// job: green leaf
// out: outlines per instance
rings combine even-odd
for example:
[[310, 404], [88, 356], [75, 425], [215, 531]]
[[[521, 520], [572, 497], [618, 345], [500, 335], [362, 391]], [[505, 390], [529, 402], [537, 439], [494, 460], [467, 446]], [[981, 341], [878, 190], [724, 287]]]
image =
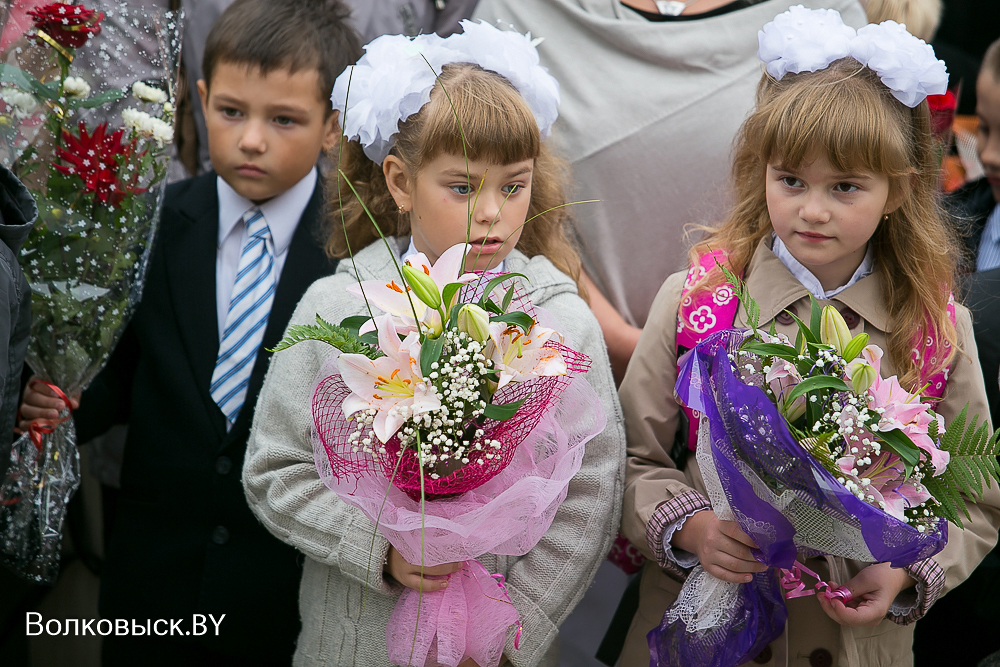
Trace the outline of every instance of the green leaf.
[[370, 318], [364, 315], [359, 315], [357, 316], [351, 316], [343, 319], [339, 326], [347, 330], [356, 335], [358, 335], [361, 326], [365, 324]]
[[512, 301], [514, 295], [515, 287], [512, 285], [508, 290], [504, 297], [502, 304], [502, 308], [505, 313], [510, 305]]
[[818, 376], [810, 377], [803, 380], [796, 385], [784, 400], [786, 403], [790, 403], [808, 392], [820, 389], [833, 389], [836, 391], [847, 391], [850, 389], [842, 379], [830, 376], [820, 375]]
[[747, 318], [747, 322], [751, 329], [756, 330], [759, 326], [760, 309], [758, 304], [749, 294], [744, 282], [725, 266], [716, 259], [716, 266], [722, 271], [730, 285], [732, 286], [736, 295], [744, 309]]
[[819, 342], [820, 338], [822, 315], [822, 310], [815, 298], [810, 293], [811, 315], [810, 328], [813, 338], [817, 342]]
[[317, 314], [316, 319], [317, 325], [290, 325], [285, 336], [270, 352], [280, 352], [294, 345], [307, 340], [314, 340], [324, 342], [346, 353], [362, 354], [371, 359], [376, 359], [385, 355], [378, 349], [367, 343], [345, 328], [334, 325], [326, 321]]
[[488, 299], [484, 301], [480, 301], [480, 305], [483, 309], [493, 313], [497, 315], [504, 315], [503, 309], [501, 309], [492, 299]]
[[442, 301], [445, 305], [445, 307], [450, 309], [453, 306], [452, 301], [464, 286], [463, 283], [454, 282], [446, 284], [442, 291]]
[[514, 325], [520, 328], [526, 333], [531, 329], [534, 324], [534, 320], [525, 313], [518, 311], [490, 318], [490, 322], [501, 322]]
[[444, 342], [444, 337], [440, 337], [435, 339], [425, 339], [421, 345], [420, 362], [421, 372], [424, 377], [429, 376], [432, 371], [431, 365], [439, 360], [442, 353]]
[[452, 329], [456, 329], [458, 325], [458, 321], [457, 319], [458, 313], [464, 304], [458, 303], [451, 307], [448, 320], [446, 324], [447, 328]]
[[794, 361], [797, 356], [796, 350], [790, 346], [782, 344], [764, 343], [758, 342], [753, 339], [749, 339], [743, 344], [740, 349], [760, 356], [777, 357], [790, 361]]
[[484, 417], [497, 421], [504, 421], [514, 416], [516, 412], [526, 399], [528, 397], [511, 403], [503, 404], [488, 404], [484, 410]]
[[113, 89], [97, 95], [92, 96], [83, 100], [67, 99], [67, 106], [70, 108], [80, 108], [89, 109], [98, 107], [119, 100], [125, 96], [124, 92], [117, 89]]
[[371, 346], [378, 346], [378, 335], [377, 331], [371, 331], [359, 336], [358, 339], [360, 341]]
[[[797, 325], [800, 334], [806, 342], [819, 343], [819, 338], [806, 326], [804, 322], [793, 313], [787, 310], [785, 312], [791, 316]], [[797, 336], [796, 349], [806, 350], [805, 345], [800, 345]]]
[[44, 84], [27, 72], [16, 67], [4, 63], [0, 63], [0, 81], [14, 84], [22, 90], [43, 98], [53, 100], [58, 99], [58, 86]]
[[[490, 300], [493, 289], [498, 285], [514, 277], [521, 277], [530, 282], [530, 280], [524, 274], [518, 273], [506, 273], [495, 277], [488, 281], [484, 289], [479, 303], [480, 307], [489, 310], [483, 303]], [[502, 311], [497, 314], [502, 314], [503, 310]]]
[[899, 429], [894, 429], [887, 432], [879, 432], [877, 435], [888, 447], [900, 457], [906, 467], [906, 477], [908, 478], [913, 467], [919, 463], [920, 459], [920, 450], [904, 432]]

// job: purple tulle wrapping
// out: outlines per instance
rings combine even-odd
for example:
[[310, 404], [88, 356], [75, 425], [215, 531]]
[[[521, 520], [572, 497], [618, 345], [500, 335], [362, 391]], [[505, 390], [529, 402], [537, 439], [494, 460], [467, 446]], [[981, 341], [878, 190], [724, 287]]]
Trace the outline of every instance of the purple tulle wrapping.
[[[724, 496], [741, 528], [760, 546], [754, 556], [772, 568], [789, 568], [799, 552], [808, 555], [828, 554], [902, 567], [937, 554], [947, 543], [947, 522], [940, 519], [937, 531], [922, 533], [851, 494], [795, 440], [770, 399], [759, 388], [743, 383], [734, 373], [728, 354], [736, 352], [748, 332], [728, 329], [709, 336], [681, 360], [675, 391], [683, 404], [702, 413], [708, 424], [708, 438], [699, 442], [699, 447], [708, 443]], [[771, 569], [739, 588], [734, 613], [711, 631], [688, 632], [684, 621], [664, 622], [648, 634], [652, 666], [729, 667], [749, 661], [781, 634], [787, 616], [775, 569]], [[800, 529], [806, 520], [815, 530], [810, 532]], [[831, 530], [815, 529], [828, 523]], [[838, 541], [841, 534], [854, 538]]]

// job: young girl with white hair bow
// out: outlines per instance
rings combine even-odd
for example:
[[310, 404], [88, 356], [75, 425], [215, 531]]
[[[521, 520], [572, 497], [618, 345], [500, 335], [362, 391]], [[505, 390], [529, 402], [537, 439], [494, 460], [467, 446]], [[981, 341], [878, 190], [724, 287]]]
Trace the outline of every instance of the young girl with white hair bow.
[[[566, 497], [541, 541], [523, 556], [483, 554], [477, 558], [490, 573], [500, 574], [522, 625], [508, 630], [496, 620], [505, 659], [516, 665], [556, 665], [559, 625], [579, 601], [607, 553], [619, 521], [624, 458], [624, 436], [620, 410], [600, 328], [577, 289], [581, 263], [568, 239], [564, 172], [544, 141], [557, 115], [558, 84], [540, 65], [531, 37], [465, 21], [464, 32], [443, 39], [435, 35], [380, 37], [366, 47], [366, 55], [339, 78], [332, 95], [348, 140], [340, 155], [340, 191], [332, 190], [328, 251], [343, 258], [335, 275], [314, 283], [300, 303], [290, 324], [312, 324], [317, 314], [331, 322], [370, 312], [347, 289], [367, 280], [396, 285], [396, 262], [421, 253], [431, 265], [456, 244], [471, 244], [464, 271], [501, 271], [525, 275], [523, 286], [531, 303], [551, 314], [567, 343], [594, 362], [585, 377], [596, 392], [607, 418], [607, 428], [587, 443], [580, 470], [569, 483]], [[275, 355], [260, 397], [243, 477], [250, 506], [268, 529], [306, 554], [300, 601], [303, 626], [295, 657], [295, 665], [389, 665], [385, 630], [403, 586], [428, 594], [444, 589], [462, 563], [425, 567], [406, 561], [365, 516], [324, 487], [314, 463], [310, 407], [314, 382], [328, 348], [309, 341]]]
[[[946, 378], [928, 391], [944, 397], [934, 408], [949, 422], [968, 403], [968, 414], [989, 413], [968, 310], [948, 304], [960, 251], [936, 198], [938, 166], [925, 97], [945, 91], [948, 73], [931, 48], [891, 20], [854, 31], [833, 10], [807, 10], [799, 5], [778, 16], [759, 33], [759, 56], [766, 66], [755, 108], [738, 135], [733, 171], [735, 206], [719, 228], [711, 228], [691, 252], [692, 270], [673, 274], [661, 288], [620, 390], [629, 444], [622, 532], [652, 559], [643, 570], [639, 608], [620, 665], [642, 665], [671, 663], [679, 648], [660, 642], [675, 627], [664, 613], [679, 598], [699, 594], [680, 585], [695, 564], [722, 581], [746, 584], [768, 568], [755, 558], [755, 545], [736, 521], [722, 521], [713, 513], [700, 466], [693, 455], [682, 472], [671, 455], [682, 418], [674, 393], [680, 344], [691, 347], [714, 330], [746, 326], [743, 316], [727, 306], [733, 298], [722, 271], [704, 257], [716, 257], [742, 278], [761, 309], [761, 326], [794, 337], [797, 329], [790, 312], [808, 320], [811, 297], [842, 312], [853, 334], [863, 331], [884, 351], [883, 375], [898, 375], [904, 387], [920, 390], [930, 376]], [[752, 660], [755, 664], [859, 667], [912, 664], [912, 626], [938, 597], [964, 579], [997, 541], [1000, 493], [994, 484], [977, 503], [970, 501], [965, 531], [951, 526], [948, 545], [936, 556], [899, 568], [807, 553], [804, 562], [825, 581], [847, 588], [850, 596], [789, 599], [783, 637], [732, 646], [772, 619], [731, 618], [723, 600], [717, 604], [719, 615], [741, 631], [703, 640], [711, 648], [684, 665], [731, 665]], [[696, 619], [680, 615], [689, 628], [708, 613]], [[725, 648], [733, 662], [718, 661]]]

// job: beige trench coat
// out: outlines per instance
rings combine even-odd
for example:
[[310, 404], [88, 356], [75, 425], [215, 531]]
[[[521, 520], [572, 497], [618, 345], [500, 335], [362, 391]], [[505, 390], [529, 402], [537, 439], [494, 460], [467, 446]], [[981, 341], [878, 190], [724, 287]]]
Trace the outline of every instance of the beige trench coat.
[[[619, 392], [626, 419], [628, 451], [622, 532], [650, 559], [654, 556], [647, 542], [646, 525], [662, 502], [693, 489], [705, 494], [705, 487], [694, 456], [689, 456], [686, 472], [679, 471], [669, 456], [680, 417], [673, 391], [676, 374], [676, 321], [682, 286], [686, 276], [684, 272], [671, 275], [661, 287]], [[788, 601], [789, 618], [784, 636], [773, 643], [756, 664], [802, 667], [867, 667], [912, 665], [912, 624], [902, 625], [887, 618], [875, 627], [851, 628], [840, 626], [824, 614], [814, 596]], [[963, 531], [949, 525], [949, 544], [934, 560], [945, 573], [944, 590], [950, 590], [966, 578], [997, 541], [997, 529], [1000, 524], [1000, 492], [994, 484], [980, 503], [968, 506], [972, 519]], [[761, 321], [766, 325], [785, 309], [793, 305], [801, 317], [811, 310], [807, 291], [771, 252], [769, 241], [764, 241], [753, 256], [746, 277], [748, 288], [761, 307]], [[646, 634], [658, 625], [666, 608], [675, 600], [682, 584], [651, 560], [642, 571], [640, 606], [629, 632], [620, 665], [628, 667], [649, 665]], [[968, 309], [957, 307], [958, 340], [965, 354], [955, 357], [945, 397], [937, 409], [949, 423], [967, 402], [970, 416], [977, 414], [990, 418]], [[881, 281], [877, 271], [821, 305], [833, 304], [842, 311], [845, 306], [858, 314], [851, 333], [868, 332], [872, 343], [886, 349], [886, 334], [892, 326], [881, 304]], [[865, 564], [833, 558], [808, 560], [807, 565], [822, 575], [844, 584]], [[916, 589], [902, 592], [896, 602], [903, 608], [913, 605], [915, 593], [919, 593], [917, 609], [905, 618], [908, 624], [923, 614], [931, 602], [922, 583]], [[796, 325], [776, 323], [777, 330], [795, 339]], [[891, 361], [883, 358], [883, 376], [895, 374]], [[745, 324], [742, 308], [736, 325]]]

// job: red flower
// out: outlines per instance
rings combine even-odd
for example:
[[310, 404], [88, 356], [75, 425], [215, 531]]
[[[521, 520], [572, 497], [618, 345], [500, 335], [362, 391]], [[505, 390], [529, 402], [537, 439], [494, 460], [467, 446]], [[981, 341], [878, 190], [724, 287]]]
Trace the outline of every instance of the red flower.
[[136, 140], [123, 144], [122, 139], [125, 130], [120, 129], [109, 135], [107, 123], [99, 124], [89, 136], [82, 120], [79, 125], [79, 137], [74, 136], [67, 130], [62, 131], [65, 148], [56, 148], [57, 157], [65, 164], [53, 165], [61, 174], [78, 176], [84, 182], [84, 191], [95, 195], [95, 202], [117, 206], [127, 194], [145, 191], [135, 187], [140, 174], [134, 173], [124, 183], [118, 175], [119, 168], [130, 160], [136, 147]]
[[101, 30], [99, 23], [103, 20], [104, 14], [93, 10], [87, 9], [82, 5], [54, 2], [28, 12], [33, 20], [36, 29], [43, 31], [62, 47], [75, 49], [83, 46], [90, 37], [99, 34]]
[[953, 124], [957, 106], [957, 99], [952, 90], [948, 90], [942, 95], [929, 95], [927, 98], [929, 108], [932, 130], [935, 135], [940, 135], [949, 129]]

